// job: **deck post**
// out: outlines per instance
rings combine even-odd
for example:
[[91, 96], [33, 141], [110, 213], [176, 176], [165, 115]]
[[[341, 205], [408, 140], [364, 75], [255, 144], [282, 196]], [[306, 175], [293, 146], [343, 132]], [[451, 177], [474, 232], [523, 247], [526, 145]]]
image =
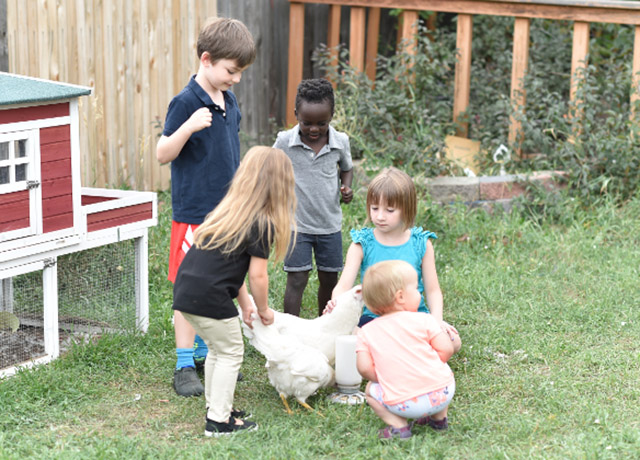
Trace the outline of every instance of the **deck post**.
[[635, 107], [640, 99], [640, 26], [635, 26], [632, 71], [632, 84], [630, 100], [631, 104], [631, 114], [632, 120], [636, 118]]
[[574, 24], [572, 55], [571, 72], [570, 95], [570, 100], [577, 109], [574, 116], [581, 118], [581, 111], [579, 108], [581, 101], [577, 100], [577, 90], [580, 83], [584, 76], [584, 70], [586, 69], [589, 46], [589, 23], [585, 22], [577, 21]]
[[349, 57], [350, 65], [360, 72], [364, 72], [365, 50], [365, 35], [366, 21], [365, 8], [361, 7], [352, 7], [350, 15], [350, 36]]
[[[330, 7], [328, 31], [327, 44], [330, 55], [330, 66], [337, 71], [339, 62], [338, 48], [340, 41], [341, 5], [331, 5]], [[336, 86], [336, 82], [332, 81], [332, 84], [335, 89]]]
[[367, 28], [366, 50], [365, 67], [365, 72], [367, 76], [372, 83], [375, 81], [376, 71], [376, 60], [378, 51], [379, 33], [381, 8], [377, 7], [369, 8]]
[[472, 16], [468, 14], [459, 14], [457, 25], [457, 37], [456, 44], [458, 55], [455, 68], [455, 80], [453, 117], [454, 121], [457, 125], [457, 135], [461, 137], [468, 137], [468, 122], [460, 117], [464, 117], [469, 105], [472, 43]]
[[296, 124], [295, 113], [295, 99], [298, 85], [302, 79], [303, 75], [304, 27], [304, 4], [298, 3], [290, 3], [289, 33], [288, 70], [287, 85], [287, 91], [286, 122], [288, 126], [292, 126]]
[[[512, 71], [511, 80], [511, 104], [514, 109], [524, 111], [526, 100], [526, 95], [524, 85], [524, 80], [527, 70], [529, 54], [530, 28], [530, 20], [527, 18], [516, 18], [514, 26], [513, 51]], [[517, 118], [512, 115], [510, 121], [508, 141], [510, 145], [516, 145], [517, 156], [521, 156], [522, 128], [521, 123]]]

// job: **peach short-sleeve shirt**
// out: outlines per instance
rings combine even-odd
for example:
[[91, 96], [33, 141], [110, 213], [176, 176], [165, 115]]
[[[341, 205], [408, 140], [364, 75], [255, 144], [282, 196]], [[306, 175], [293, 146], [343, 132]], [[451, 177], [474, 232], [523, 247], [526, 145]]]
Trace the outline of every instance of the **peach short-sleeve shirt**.
[[430, 342], [437, 334], [444, 333], [439, 322], [430, 313], [402, 311], [381, 316], [362, 327], [358, 333], [356, 353], [369, 353], [373, 361], [378, 380], [383, 390], [383, 399], [386, 404], [396, 404], [444, 387], [454, 382], [454, 376], [448, 365], [441, 361], [436, 351], [431, 347]]

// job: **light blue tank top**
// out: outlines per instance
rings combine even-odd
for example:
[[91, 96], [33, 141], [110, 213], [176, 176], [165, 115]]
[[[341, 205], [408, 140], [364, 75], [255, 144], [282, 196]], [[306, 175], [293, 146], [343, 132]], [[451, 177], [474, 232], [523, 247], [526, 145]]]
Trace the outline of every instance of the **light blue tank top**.
[[[411, 230], [411, 235], [408, 241], [402, 245], [394, 246], [387, 246], [380, 243], [375, 239], [374, 233], [372, 228], [353, 229], [350, 233], [353, 242], [361, 245], [363, 252], [363, 259], [361, 264], [360, 275], [361, 281], [367, 269], [375, 263], [387, 260], [402, 260], [407, 262], [416, 269], [418, 276], [418, 289], [422, 296], [418, 311], [428, 313], [429, 311], [425, 303], [422, 270], [422, 262], [426, 249], [427, 240], [430, 238], [436, 239], [437, 237], [434, 232], [425, 231], [420, 227], [413, 227]], [[378, 317], [365, 306], [362, 315]]]

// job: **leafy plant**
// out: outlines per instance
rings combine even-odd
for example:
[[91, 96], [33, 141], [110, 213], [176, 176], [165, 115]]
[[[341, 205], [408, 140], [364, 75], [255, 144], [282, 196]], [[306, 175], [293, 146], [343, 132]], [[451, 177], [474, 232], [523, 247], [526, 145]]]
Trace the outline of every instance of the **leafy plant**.
[[[588, 67], [584, 68], [574, 103], [570, 102], [572, 22], [565, 21], [531, 20], [529, 71], [524, 81], [526, 106], [513, 108], [510, 98], [513, 18], [478, 16], [474, 18], [472, 73], [469, 110], [460, 118], [468, 122], [470, 138], [481, 141], [481, 151], [477, 159], [482, 174], [496, 174], [501, 166], [493, 162], [492, 153], [502, 144], [508, 145], [509, 119], [514, 117], [522, 123], [522, 135], [510, 149], [513, 153], [519, 146], [526, 157], [506, 164], [506, 172], [523, 172], [542, 169], [562, 169], [568, 173], [570, 193], [589, 202], [606, 193], [627, 200], [638, 187], [639, 127], [631, 121], [629, 97], [631, 90], [631, 56], [633, 49], [633, 28], [612, 24], [593, 24]], [[456, 61], [455, 21], [447, 16], [434, 32], [419, 28], [415, 55], [403, 51], [378, 58], [375, 84], [349, 66], [347, 50], [340, 49], [338, 68], [332, 67], [328, 48], [319, 48], [315, 54], [316, 62], [336, 84], [336, 103], [335, 126], [350, 136], [354, 158], [363, 158], [365, 169], [374, 171], [388, 165], [401, 167], [411, 174], [431, 176], [462, 173], [459, 167], [447, 161], [443, 139], [457, 130], [452, 120], [454, 74]]]
[[348, 57], [346, 50], [340, 50], [340, 60], [344, 65], [339, 69], [331, 68], [329, 50], [324, 48], [317, 51], [316, 60], [327, 72], [330, 79], [337, 82], [334, 122], [336, 128], [350, 135], [353, 157], [363, 159], [374, 168], [390, 165], [402, 167], [410, 171], [425, 171], [429, 176], [450, 172], [450, 166], [442, 161], [445, 135], [454, 133], [455, 127], [450, 120], [451, 97], [453, 93], [452, 78], [455, 61], [455, 51], [446, 49], [421, 34], [418, 40], [418, 51], [414, 57], [404, 52], [387, 57], [379, 56], [377, 63], [378, 76], [374, 86], [366, 76], [347, 65]]

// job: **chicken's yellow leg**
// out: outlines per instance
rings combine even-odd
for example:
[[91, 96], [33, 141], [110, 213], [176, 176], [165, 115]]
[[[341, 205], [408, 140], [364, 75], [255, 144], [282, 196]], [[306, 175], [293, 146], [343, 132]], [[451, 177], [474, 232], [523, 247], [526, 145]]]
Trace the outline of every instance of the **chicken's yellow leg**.
[[324, 417], [320, 412], [314, 409], [308, 404], [304, 401], [302, 401], [298, 400], [298, 401], [302, 406], [311, 411], [316, 413], [317, 414], [322, 417]]
[[283, 394], [281, 393], [279, 394], [283, 403], [288, 414], [293, 414], [293, 412], [290, 408], [286, 399], [286, 396]]

